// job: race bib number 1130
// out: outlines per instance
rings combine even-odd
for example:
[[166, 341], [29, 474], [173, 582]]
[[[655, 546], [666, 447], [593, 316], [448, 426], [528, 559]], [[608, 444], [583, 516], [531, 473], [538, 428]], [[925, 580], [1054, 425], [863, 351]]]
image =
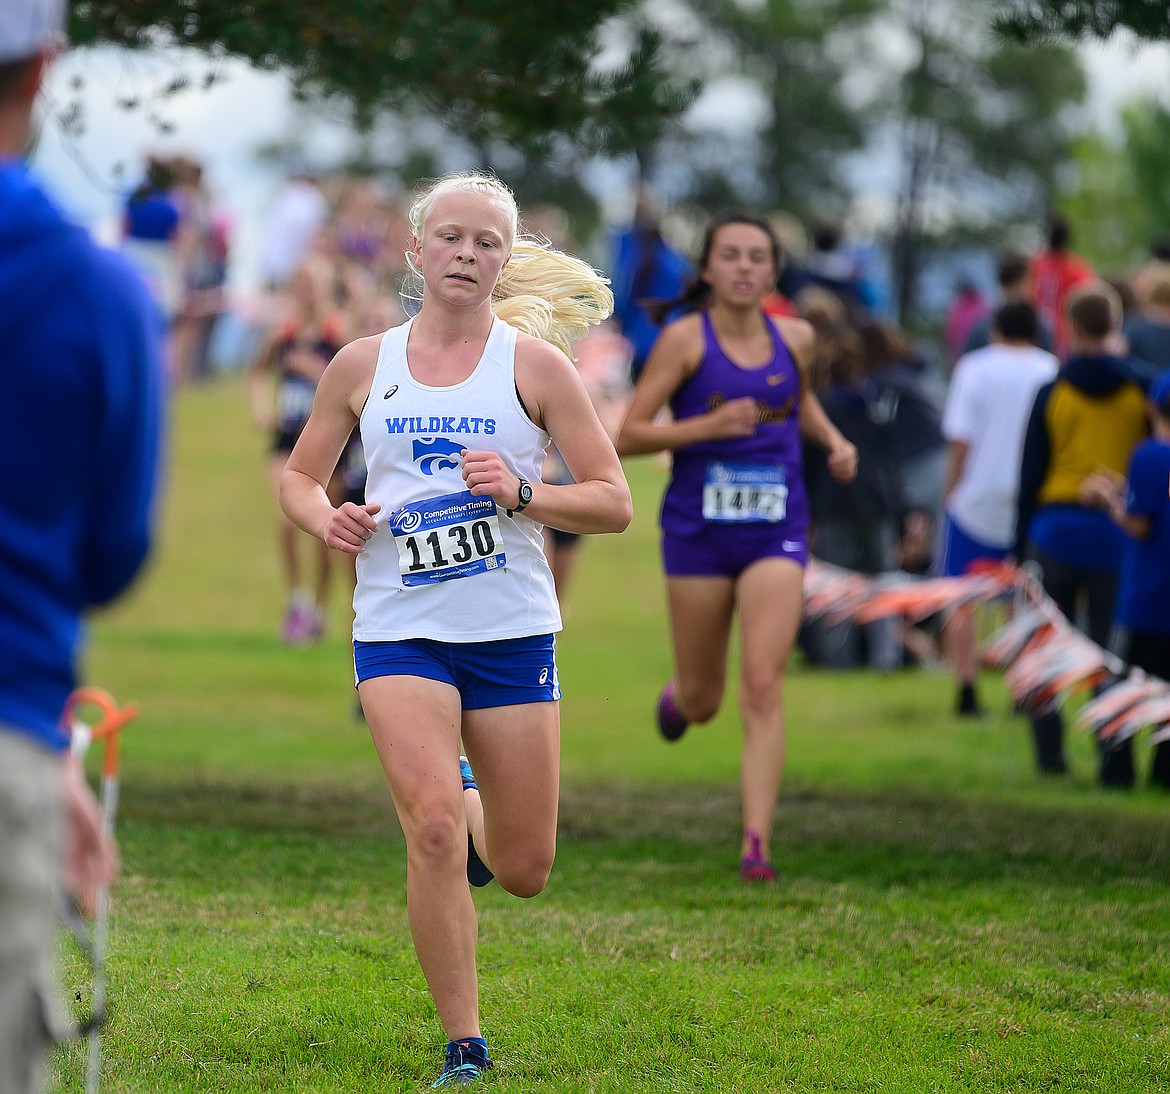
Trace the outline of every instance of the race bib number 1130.
[[405, 506], [394, 515], [390, 525], [396, 540], [402, 584], [409, 587], [474, 576], [502, 568], [506, 561], [496, 504], [490, 497], [475, 496], [465, 491], [428, 499]]

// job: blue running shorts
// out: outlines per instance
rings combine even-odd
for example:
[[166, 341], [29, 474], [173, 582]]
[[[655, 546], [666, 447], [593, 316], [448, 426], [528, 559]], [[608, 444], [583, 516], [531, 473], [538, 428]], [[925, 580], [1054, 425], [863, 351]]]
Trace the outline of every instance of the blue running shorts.
[[974, 562], [981, 560], [1003, 561], [1011, 548], [993, 546], [977, 539], [963, 530], [948, 512], [943, 510], [940, 515], [933, 568], [936, 576], [952, 577], [963, 576]]
[[381, 676], [414, 676], [450, 684], [459, 691], [464, 710], [557, 701], [561, 698], [555, 655], [555, 636], [550, 633], [521, 638], [467, 643], [458, 643], [421, 639], [370, 642], [354, 640], [355, 686], [362, 681]]

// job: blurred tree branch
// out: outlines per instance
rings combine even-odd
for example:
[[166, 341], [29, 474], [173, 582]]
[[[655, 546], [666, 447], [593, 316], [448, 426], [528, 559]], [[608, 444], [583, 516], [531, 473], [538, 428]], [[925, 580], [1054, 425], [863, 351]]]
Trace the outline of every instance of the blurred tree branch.
[[557, 0], [352, 0], [328, 7], [306, 0], [246, 0], [234, 4], [178, 0], [80, 0], [73, 7], [69, 29], [74, 45], [114, 44], [134, 50], [172, 43], [199, 49], [211, 56], [237, 56], [260, 68], [287, 72], [298, 92], [306, 96], [341, 96], [353, 106], [355, 124], [366, 125], [382, 110], [422, 109], [439, 117], [474, 142], [490, 136], [532, 149], [561, 133], [600, 147], [624, 146], [631, 130], [659, 129], [684, 110], [696, 93], [694, 86], [674, 87], [659, 68], [655, 40], [643, 40], [631, 56], [603, 68], [599, 63], [605, 20], [636, 5], [634, 0]]
[[1022, 43], [1036, 43], [1061, 38], [1108, 38], [1120, 30], [1128, 30], [1143, 40], [1170, 40], [1170, 0], [1006, 0], [996, 22], [997, 30], [1009, 38]]

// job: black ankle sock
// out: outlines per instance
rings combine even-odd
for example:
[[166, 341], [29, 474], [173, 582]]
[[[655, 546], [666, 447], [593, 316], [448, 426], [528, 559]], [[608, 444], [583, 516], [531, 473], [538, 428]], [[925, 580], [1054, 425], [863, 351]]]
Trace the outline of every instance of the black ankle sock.
[[974, 685], [972, 684], [963, 684], [960, 686], [957, 706], [958, 713], [975, 713], [980, 709], [977, 698]]

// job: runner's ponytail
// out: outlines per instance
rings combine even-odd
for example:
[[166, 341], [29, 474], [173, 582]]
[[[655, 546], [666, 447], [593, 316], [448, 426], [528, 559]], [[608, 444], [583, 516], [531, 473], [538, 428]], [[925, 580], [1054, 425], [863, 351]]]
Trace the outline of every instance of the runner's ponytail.
[[522, 238], [515, 241], [510, 259], [503, 271], [492, 297], [492, 310], [501, 319], [525, 333], [555, 345], [573, 360], [572, 343], [612, 314], [614, 302], [608, 279], [582, 260], [536, 240]]

